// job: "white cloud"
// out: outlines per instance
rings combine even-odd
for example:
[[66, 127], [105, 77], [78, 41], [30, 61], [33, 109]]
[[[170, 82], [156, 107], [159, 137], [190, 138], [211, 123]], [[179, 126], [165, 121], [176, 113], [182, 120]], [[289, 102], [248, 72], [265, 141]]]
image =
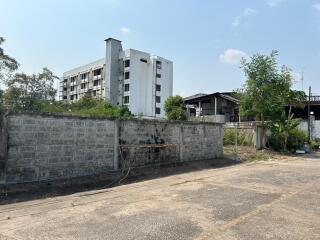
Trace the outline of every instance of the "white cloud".
[[315, 3], [317, 4], [313, 4], [312, 7], [313, 9], [320, 12], [320, 3]]
[[120, 27], [120, 31], [124, 34], [127, 34], [131, 33], [131, 29], [126, 27], [122, 27], [121, 29]]
[[250, 8], [245, 8], [240, 15], [236, 16], [233, 21], [232, 24], [233, 27], [238, 27], [245, 19], [246, 18], [252, 15], [255, 15], [257, 12], [257, 10]]
[[268, 6], [274, 8], [272, 7], [276, 7], [280, 4], [286, 0], [268, 0], [267, 3]]
[[244, 16], [248, 16], [256, 14], [258, 12], [254, 9], [250, 8], [246, 8], [245, 10], [244, 8], [243, 14]]
[[232, 26], [235, 27], [239, 26], [241, 23], [241, 19], [243, 19], [239, 16], [235, 17], [232, 23]]
[[244, 58], [246, 58], [248, 55], [243, 51], [238, 49], [234, 49], [228, 48], [230, 49], [226, 49], [224, 53], [219, 56], [219, 59], [221, 63], [230, 64], [239, 64], [241, 59]]

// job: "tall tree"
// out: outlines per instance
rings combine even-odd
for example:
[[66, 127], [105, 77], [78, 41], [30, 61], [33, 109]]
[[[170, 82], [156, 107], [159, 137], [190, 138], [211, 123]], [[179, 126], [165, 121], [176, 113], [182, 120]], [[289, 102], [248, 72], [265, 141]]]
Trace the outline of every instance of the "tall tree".
[[249, 61], [245, 59], [242, 60], [242, 68], [247, 79], [243, 89], [242, 89], [240, 109], [243, 115], [247, 115], [256, 116], [256, 120], [260, 120], [262, 123], [262, 127], [265, 128], [265, 121], [268, 120], [275, 122], [280, 121], [285, 115], [288, 120], [293, 119], [290, 112], [288, 117], [284, 113], [285, 106], [289, 106], [296, 105], [305, 100], [305, 93], [294, 91], [291, 89], [293, 81], [291, 70], [285, 66], [279, 67], [277, 61], [278, 51], [272, 51], [271, 55], [254, 54]]
[[17, 70], [19, 65], [17, 61], [13, 58], [6, 54], [1, 46], [5, 40], [3, 37], [0, 37], [0, 82], [5, 79], [9, 77], [9, 76], [13, 71]]
[[24, 73], [18, 73], [13, 76], [5, 81], [7, 88], [4, 95], [4, 101], [6, 106], [10, 108], [24, 110], [39, 110], [41, 101], [52, 101], [55, 99], [56, 91], [57, 91], [54, 87], [54, 80], [59, 78], [46, 68], [43, 68], [42, 72], [36, 74], [28, 75]]

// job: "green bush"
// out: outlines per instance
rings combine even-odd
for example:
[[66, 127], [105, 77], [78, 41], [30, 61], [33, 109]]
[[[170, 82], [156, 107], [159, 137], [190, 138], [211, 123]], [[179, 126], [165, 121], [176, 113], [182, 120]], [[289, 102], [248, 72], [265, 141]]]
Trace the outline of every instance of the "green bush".
[[78, 115], [86, 115], [94, 117], [104, 117], [102, 116], [111, 117], [117, 117], [132, 118], [133, 114], [129, 110], [127, 106], [114, 106], [108, 101], [101, 99], [96, 99], [88, 95], [86, 95], [78, 101], [74, 103], [69, 103], [65, 101], [47, 101], [43, 100], [37, 102], [37, 109], [33, 109], [36, 111], [52, 113], [68, 113]]
[[[303, 149], [304, 143], [308, 138], [307, 133], [297, 127], [293, 129], [287, 134], [283, 132], [272, 132], [272, 134], [268, 141], [271, 148], [277, 151], [282, 151], [287, 148], [287, 151], [293, 152], [299, 149]], [[286, 142], [286, 138], [287, 136], [287, 140]]]
[[164, 109], [168, 120], [187, 120], [186, 111], [184, 104], [183, 98], [181, 96], [178, 95], [174, 96], [169, 96], [165, 102]]
[[310, 146], [311, 144], [312, 149], [317, 150], [319, 150], [320, 146], [320, 139], [319, 138], [315, 138], [317, 139], [314, 139], [310, 141]]

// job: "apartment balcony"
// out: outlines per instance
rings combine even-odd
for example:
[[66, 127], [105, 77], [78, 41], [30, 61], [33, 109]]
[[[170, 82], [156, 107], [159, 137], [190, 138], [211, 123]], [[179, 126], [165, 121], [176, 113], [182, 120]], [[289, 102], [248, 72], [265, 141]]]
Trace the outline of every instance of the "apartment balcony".
[[88, 90], [88, 88], [83, 88], [85, 89], [80, 89], [80, 93], [86, 93]]
[[76, 82], [70, 82], [70, 86], [75, 86], [76, 84]]
[[70, 90], [69, 95], [73, 95], [76, 94], [76, 91], [71, 91]]
[[84, 83], [89, 81], [89, 79], [87, 78], [83, 79], [81, 79], [81, 83]]
[[162, 74], [163, 70], [162, 72], [162, 69], [160, 69], [156, 68], [156, 73], [158, 74]]
[[102, 78], [102, 77], [101, 73], [100, 75], [93, 76], [93, 80], [98, 80]]
[[99, 85], [95, 86], [94, 87], [93, 85], [92, 90], [98, 90], [102, 87]]

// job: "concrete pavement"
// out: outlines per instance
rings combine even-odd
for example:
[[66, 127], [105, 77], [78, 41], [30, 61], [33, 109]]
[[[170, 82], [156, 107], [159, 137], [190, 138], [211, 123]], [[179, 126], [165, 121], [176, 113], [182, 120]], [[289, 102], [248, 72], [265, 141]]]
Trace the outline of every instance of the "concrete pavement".
[[271, 161], [241, 164], [223, 168], [202, 170], [145, 181], [103, 190], [83, 192], [66, 196], [36, 200], [0, 206], [0, 240], [23, 239], [126, 239], [179, 239], [183, 240], [196, 239], [236, 240], [241, 239], [251, 240], [278, 239], [299, 240], [320, 239], [320, 158], [318, 154], [305, 159], [295, 158], [278, 161]]

